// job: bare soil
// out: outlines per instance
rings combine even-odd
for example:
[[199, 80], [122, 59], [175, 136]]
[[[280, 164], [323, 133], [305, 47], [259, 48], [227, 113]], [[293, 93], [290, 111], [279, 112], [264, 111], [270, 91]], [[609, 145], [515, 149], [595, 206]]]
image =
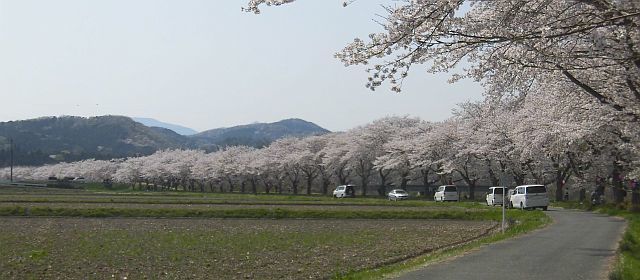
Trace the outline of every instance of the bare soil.
[[41, 218], [1, 217], [0, 222], [0, 279], [251, 279], [324, 279], [350, 271], [374, 267], [416, 255], [432, 249], [482, 235], [494, 226], [495, 222], [481, 221], [414, 220], [308, 220], [202, 219], [74, 218]]

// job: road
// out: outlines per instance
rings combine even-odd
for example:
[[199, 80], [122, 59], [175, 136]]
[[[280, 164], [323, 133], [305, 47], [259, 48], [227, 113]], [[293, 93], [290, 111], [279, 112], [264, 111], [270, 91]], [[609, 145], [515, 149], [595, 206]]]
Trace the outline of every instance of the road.
[[553, 208], [546, 212], [555, 221], [546, 228], [515, 238], [487, 245], [459, 257], [446, 261], [426, 266], [399, 276], [395, 279], [450, 279], [454, 280], [469, 279], [606, 279], [615, 250], [622, 235], [625, 223], [622, 219], [588, 212], [557, 209]]

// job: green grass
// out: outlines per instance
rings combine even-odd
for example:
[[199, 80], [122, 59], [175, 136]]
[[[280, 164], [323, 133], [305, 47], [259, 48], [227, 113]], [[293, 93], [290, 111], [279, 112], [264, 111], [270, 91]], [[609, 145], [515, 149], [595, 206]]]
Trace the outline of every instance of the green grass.
[[610, 275], [610, 279], [632, 280], [640, 279], [640, 213], [635, 213], [617, 210], [618, 211], [613, 211], [616, 215], [624, 217], [628, 223], [627, 228], [620, 243], [618, 259], [615, 269]]
[[589, 203], [585, 203], [581, 204], [576, 202], [557, 202], [553, 204], [560, 207], [575, 209], [579, 209], [598, 212], [614, 216], [624, 217], [627, 221], [627, 227], [619, 246], [619, 250], [615, 267], [608, 277], [613, 280], [636, 280], [640, 279], [640, 212], [626, 210], [624, 205], [618, 205], [610, 204], [598, 206], [594, 206]]
[[371, 198], [363, 199], [351, 199], [347, 200], [339, 199], [318, 200], [296, 199], [283, 199], [279, 197], [268, 199], [256, 199], [247, 196], [241, 199], [234, 197], [204, 197], [200, 198], [192, 197], [175, 197], [122, 195], [118, 196], [112, 195], [61, 195], [53, 196], [37, 195], [33, 196], [21, 195], [0, 196], [0, 202], [12, 202], [47, 203], [51, 202], [58, 203], [125, 203], [148, 204], [216, 204], [223, 205], [227, 204], [250, 205], [347, 205], [370, 206], [392, 206], [415, 207], [432, 207], [451, 208], [451, 206], [456, 206], [465, 208], [486, 209], [486, 207], [478, 203], [470, 202], [448, 203], [437, 203], [430, 201], [412, 201], [392, 202], [382, 199], [375, 199]]
[[440, 261], [458, 255], [486, 244], [492, 243], [519, 235], [543, 227], [551, 222], [551, 219], [541, 211], [531, 211], [509, 210], [508, 217], [513, 221], [518, 221], [512, 225], [503, 233], [498, 233], [468, 242], [460, 246], [451, 246], [405, 261], [381, 267], [359, 271], [354, 271], [344, 274], [338, 274], [334, 275], [333, 279], [346, 280], [374, 279], [383, 279], [387, 277], [425, 264]]
[[[485, 211], [468, 211], [464, 209], [449, 210], [445, 209], [439, 210], [389, 211], [381, 210], [361, 211], [353, 210], [319, 210], [297, 209], [285, 209], [281, 208], [269, 209], [252, 208], [248, 209], [195, 209], [161, 208], [150, 209], [144, 208], [79, 208], [10, 206], [8, 207], [0, 207], [0, 216], [58, 216], [81, 217], [173, 217], [226, 218], [251, 218], [274, 219], [309, 218], [318, 219], [442, 219], [465, 220], [491, 220], [498, 221], [501, 217], [501, 212], [497, 209], [492, 209]], [[509, 211], [513, 213], [520, 213], [517, 211]]]
[[485, 204], [474, 202], [436, 203], [430, 200], [423, 200], [417, 198], [405, 201], [390, 201], [380, 197], [363, 197], [344, 199], [337, 199], [329, 196], [313, 195], [254, 194], [234, 193], [204, 193], [182, 192], [153, 192], [105, 190], [100, 186], [87, 185], [87, 190], [82, 190], [71, 192], [65, 192], [55, 189], [51, 190], [41, 189], [37, 192], [29, 192], [27, 188], [22, 191], [0, 189], [0, 202], [20, 202], [43, 203], [51, 202], [62, 203], [127, 203], [150, 204], [231, 204], [254, 205], [348, 205], [381, 206], [428, 207], [435, 207], [450, 208], [454, 206], [466, 208], [485, 209]]

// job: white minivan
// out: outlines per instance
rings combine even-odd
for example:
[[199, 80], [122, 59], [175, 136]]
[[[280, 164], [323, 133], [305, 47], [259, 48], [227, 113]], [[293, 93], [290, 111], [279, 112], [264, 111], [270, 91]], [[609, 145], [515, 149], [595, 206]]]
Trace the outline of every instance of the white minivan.
[[434, 195], [434, 201], [439, 201], [443, 202], [444, 201], [459, 201], [459, 194], [455, 185], [442, 185], [444, 186], [439, 186], [435, 194]]
[[355, 197], [355, 186], [351, 185], [339, 185], [333, 192], [333, 197], [336, 198], [342, 198], [351, 197], [351, 198]]
[[510, 203], [511, 208], [529, 209], [540, 208], [546, 211], [549, 204], [549, 200], [546, 187], [543, 185], [523, 185], [515, 187], [515, 193], [511, 196]]
[[503, 194], [509, 190], [505, 187], [490, 187], [488, 192], [486, 196], [486, 202], [488, 206], [502, 205], [503, 204], [503, 200], [508, 203], [509, 202], [508, 197], [504, 198], [503, 199]]

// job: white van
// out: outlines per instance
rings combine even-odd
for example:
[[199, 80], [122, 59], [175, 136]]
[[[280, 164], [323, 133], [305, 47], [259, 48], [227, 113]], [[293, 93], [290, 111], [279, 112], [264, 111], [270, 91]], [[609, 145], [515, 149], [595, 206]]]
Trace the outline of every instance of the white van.
[[351, 185], [339, 185], [333, 192], [333, 197], [336, 198], [342, 198], [351, 197], [351, 198], [355, 197], [355, 186]]
[[434, 201], [439, 201], [443, 202], [444, 201], [459, 201], [459, 194], [455, 185], [442, 185], [444, 186], [439, 186], [435, 194], [434, 195]]
[[510, 204], [511, 208], [530, 209], [536, 208], [540, 208], [546, 211], [549, 204], [549, 200], [546, 187], [543, 185], [523, 185], [515, 187], [515, 194], [511, 195]]
[[503, 196], [504, 193], [507, 193], [507, 196], [508, 196], [508, 189], [505, 187], [490, 187], [488, 192], [486, 196], [486, 202], [488, 206], [502, 205], [503, 204], [503, 200], [508, 203], [509, 201], [508, 197]]

